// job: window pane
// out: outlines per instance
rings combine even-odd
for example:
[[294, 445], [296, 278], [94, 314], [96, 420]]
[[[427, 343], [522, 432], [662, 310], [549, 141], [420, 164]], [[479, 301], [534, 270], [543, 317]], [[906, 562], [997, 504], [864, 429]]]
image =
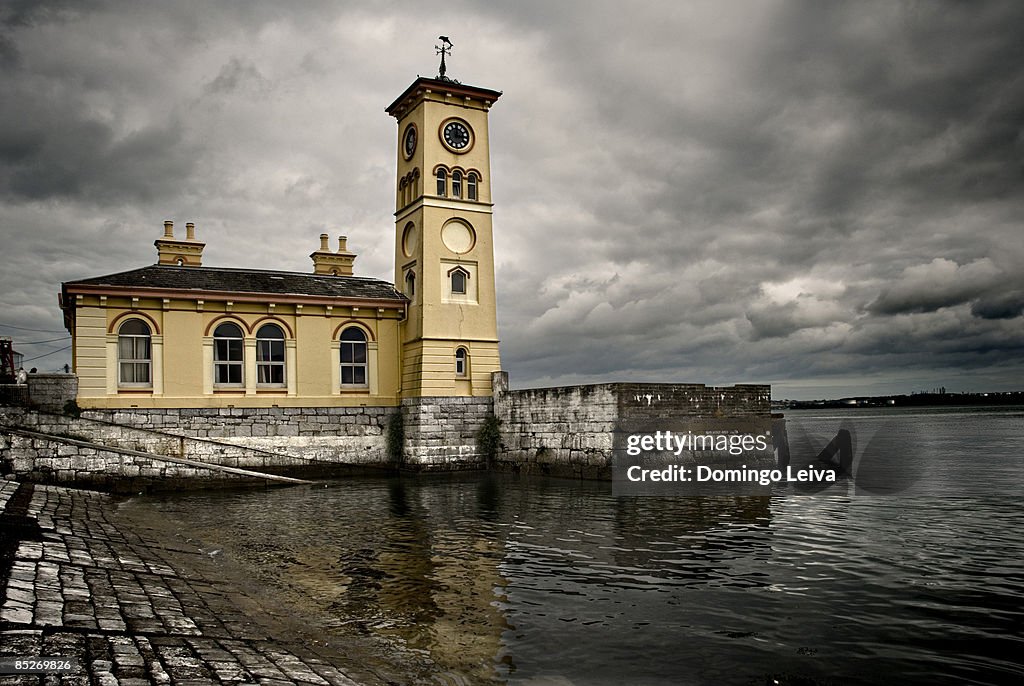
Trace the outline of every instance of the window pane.
[[353, 368], [350, 366], [342, 366], [341, 371], [342, 380], [342, 384], [353, 384]]
[[226, 322], [221, 324], [215, 329], [214, 336], [217, 338], [243, 338], [242, 333], [238, 326], [231, 323]]
[[353, 369], [355, 379], [354, 383], [358, 385], [366, 385], [366, 369], [362, 366], [358, 366]]
[[150, 365], [145, 363], [138, 363], [134, 365], [135, 369], [135, 381], [138, 383], [150, 383], [150, 377], [149, 373], [150, 369]]
[[355, 363], [360, 364], [364, 364], [366, 361], [366, 348], [365, 344], [353, 344], [353, 352], [352, 356]]
[[282, 329], [278, 326], [274, 324], [265, 324], [257, 331], [257, 338], [262, 339], [284, 339], [284, 334]]
[[464, 294], [466, 290], [465, 276], [463, 272], [459, 271], [452, 272], [451, 278], [452, 292], [455, 293]]
[[137, 319], [131, 319], [121, 325], [119, 332], [120, 335], [135, 335], [150, 336], [150, 329], [145, 323]]
[[229, 383], [242, 383], [242, 366], [233, 364], [228, 367], [229, 371]]
[[119, 350], [118, 355], [120, 359], [131, 359], [133, 356], [133, 340], [131, 337], [121, 336], [118, 340], [118, 346]]

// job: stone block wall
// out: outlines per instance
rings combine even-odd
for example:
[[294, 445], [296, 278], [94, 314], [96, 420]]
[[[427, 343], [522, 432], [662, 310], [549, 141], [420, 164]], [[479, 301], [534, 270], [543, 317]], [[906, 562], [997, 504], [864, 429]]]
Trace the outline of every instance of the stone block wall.
[[236, 445], [245, 448], [289, 455], [310, 460], [361, 465], [387, 463], [386, 430], [388, 418], [398, 410], [392, 407], [362, 406], [360, 407], [246, 408], [121, 409], [84, 411], [81, 417], [143, 429]]
[[771, 432], [770, 385], [739, 385], [728, 387], [711, 387], [700, 384], [652, 384], [616, 383], [509, 391], [507, 376], [500, 373], [494, 376], [495, 412], [501, 423], [503, 449], [498, 458], [498, 467], [508, 470], [585, 478], [610, 479], [616, 431], [647, 429], [672, 429], [685, 425], [695, 431], [715, 430], [727, 425], [730, 429], [761, 433]]
[[67, 402], [76, 398], [78, 389], [78, 377], [74, 374], [46, 373], [28, 374], [27, 381], [29, 402], [32, 406], [46, 411], [61, 412]]
[[[160, 460], [160, 456], [194, 460], [208, 464], [303, 477], [331, 477], [357, 470], [389, 468], [382, 425], [395, 408], [347, 408], [152, 410], [87, 411], [80, 418], [8, 407], [0, 409], [0, 436], [5, 425], [63, 438], [85, 441], [105, 447], [110, 451], [7, 433], [0, 443], [0, 465], [4, 472], [35, 481], [105, 487], [135, 484], [129, 488], [156, 486], [213, 485], [236, 482], [239, 477], [222, 472]], [[151, 459], [122, 454], [116, 450], [141, 451], [155, 456]]]
[[613, 433], [619, 414], [619, 401], [614, 384], [593, 385], [509, 391], [499, 391], [495, 400], [495, 415], [500, 419], [503, 449], [498, 457], [498, 467], [520, 471], [590, 478], [606, 478], [610, 473], [610, 458], [613, 446]]
[[404, 425], [404, 468], [425, 471], [451, 471], [485, 468], [485, 459], [478, 449], [476, 436], [486, 418], [492, 414], [493, 400], [488, 397], [421, 397], [402, 400], [402, 410]]

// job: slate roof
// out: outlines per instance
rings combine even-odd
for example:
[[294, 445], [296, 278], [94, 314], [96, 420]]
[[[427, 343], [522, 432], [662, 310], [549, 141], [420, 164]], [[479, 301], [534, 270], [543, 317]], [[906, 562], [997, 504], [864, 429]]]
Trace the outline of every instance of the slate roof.
[[339, 298], [405, 300], [405, 296], [394, 288], [393, 284], [376, 279], [350, 276], [337, 276], [263, 270], [163, 265], [152, 265], [146, 267], [108, 275], [67, 282], [63, 284], [63, 291], [75, 286], [131, 288], [143, 288], [283, 295], [297, 295]]

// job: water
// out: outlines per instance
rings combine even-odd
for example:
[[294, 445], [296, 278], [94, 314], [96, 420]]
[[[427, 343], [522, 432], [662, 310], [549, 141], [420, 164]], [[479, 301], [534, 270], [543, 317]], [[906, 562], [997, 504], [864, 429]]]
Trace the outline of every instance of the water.
[[[895, 418], [900, 431], [887, 431], [886, 449], [926, 461], [916, 476], [970, 478], [970, 495], [857, 496], [852, 484], [829, 496], [792, 496], [781, 490], [771, 497], [612, 498], [609, 483], [485, 476], [343, 480], [323, 486], [138, 499], [131, 507], [157, 510], [251, 569], [258, 581], [279, 592], [301, 612], [320, 618], [330, 635], [373, 641], [374, 659], [400, 666], [407, 683], [480, 684], [857, 684], [1020, 683], [1024, 676], [1024, 510], [1003, 481], [1015, 489], [1024, 474], [1024, 412], [1016, 410], [861, 410], [788, 413], [791, 427], [812, 436], [830, 432], [841, 418], [863, 438]], [[1000, 487], [987, 496], [982, 481], [999, 475]], [[967, 462], [992, 467], [983, 476], [962, 467]]]

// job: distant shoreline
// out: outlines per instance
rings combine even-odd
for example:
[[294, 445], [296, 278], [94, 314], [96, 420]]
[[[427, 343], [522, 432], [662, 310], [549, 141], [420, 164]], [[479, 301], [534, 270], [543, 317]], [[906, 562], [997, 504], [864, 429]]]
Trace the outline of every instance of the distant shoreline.
[[1011, 392], [969, 393], [918, 393], [907, 395], [869, 396], [858, 396], [835, 399], [804, 401], [792, 400], [779, 400], [771, 402], [773, 409], [783, 408], [788, 409], [843, 408], [870, 407], [941, 407], [964, 406], [1001, 406], [1024, 405], [1024, 391]]

